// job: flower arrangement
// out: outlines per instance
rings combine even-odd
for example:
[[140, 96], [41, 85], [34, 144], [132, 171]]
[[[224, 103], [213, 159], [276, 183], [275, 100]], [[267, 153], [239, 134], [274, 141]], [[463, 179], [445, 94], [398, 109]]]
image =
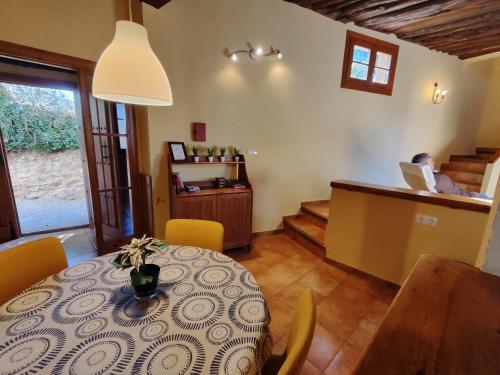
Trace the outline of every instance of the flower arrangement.
[[146, 270], [146, 257], [152, 254], [160, 252], [169, 246], [162, 241], [152, 238], [147, 238], [145, 234], [141, 239], [133, 238], [130, 244], [122, 246], [119, 253], [112, 263], [117, 269], [124, 269], [134, 267], [131, 273], [132, 283], [134, 286], [147, 284], [153, 282], [153, 276], [148, 274]]

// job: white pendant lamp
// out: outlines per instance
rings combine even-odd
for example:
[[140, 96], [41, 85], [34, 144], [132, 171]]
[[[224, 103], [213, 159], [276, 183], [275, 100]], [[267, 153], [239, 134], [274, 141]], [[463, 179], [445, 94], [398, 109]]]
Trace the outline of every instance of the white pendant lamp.
[[163, 67], [151, 48], [148, 40], [147, 31], [143, 26], [131, 21], [117, 21], [114, 38], [109, 46], [104, 50], [97, 63], [93, 77], [92, 92], [95, 97], [110, 101], [132, 104], [155, 106], [169, 106], [173, 104], [172, 94], [168, 78]]

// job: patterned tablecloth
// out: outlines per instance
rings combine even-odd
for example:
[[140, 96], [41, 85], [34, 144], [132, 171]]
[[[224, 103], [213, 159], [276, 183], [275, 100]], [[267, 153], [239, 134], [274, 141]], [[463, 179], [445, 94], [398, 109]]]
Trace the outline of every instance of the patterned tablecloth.
[[135, 300], [130, 284], [129, 270], [117, 270], [110, 264], [115, 255], [107, 255], [67, 269], [33, 286], [0, 307], [0, 374], [26, 373], [67, 374], [257, 374], [270, 352], [271, 341], [268, 332], [269, 314], [263, 295], [250, 272], [227, 256], [211, 251], [193, 247], [171, 246], [161, 254], [149, 257], [148, 262], [161, 265], [159, 292], [155, 298], [144, 303]]

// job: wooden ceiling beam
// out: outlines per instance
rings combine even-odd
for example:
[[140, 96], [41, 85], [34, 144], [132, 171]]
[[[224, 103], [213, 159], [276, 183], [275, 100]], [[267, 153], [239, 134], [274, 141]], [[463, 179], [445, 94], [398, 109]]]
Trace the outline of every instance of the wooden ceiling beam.
[[452, 33], [447, 35], [442, 35], [434, 36], [430, 38], [423, 40], [413, 41], [421, 44], [432, 46], [437, 46], [441, 44], [445, 44], [454, 42], [461, 41], [481, 36], [486, 37], [496, 34], [500, 31], [500, 25], [496, 26], [489, 26], [456, 33]]
[[413, 22], [420, 19], [445, 13], [457, 8], [458, 7], [465, 4], [471, 0], [437, 0], [435, 1], [425, 2], [421, 4], [419, 3], [401, 10], [398, 10], [375, 17], [373, 17], [357, 23], [361, 26], [368, 27], [381, 26], [386, 29], [392, 29], [406, 23]]
[[427, 28], [455, 22], [466, 18], [500, 10], [500, 3], [496, 0], [471, 0], [469, 3], [456, 9], [443, 14], [440, 14], [405, 24], [397, 28], [391, 30], [392, 32], [402, 34], [406, 32], [416, 31]]
[[395, 31], [395, 34], [402, 39], [408, 39], [425, 38], [426, 36], [445, 33], [455, 32], [469, 30], [473, 27], [474, 28], [491, 25], [493, 23], [500, 21], [500, 2], [499, 5], [499, 10], [495, 12], [490, 12], [467, 18], [457, 20], [453, 22], [444, 23], [429, 27], [424, 28], [409, 32], [401, 32]]
[[467, 58], [476, 53], [483, 54], [486, 50], [495, 49], [500, 37], [500, 0], [284, 0], [303, 6], [335, 20], [342, 22], [353, 22], [359, 26], [386, 33], [394, 33], [401, 39], [443, 52], [457, 55], [461, 58]]
[[[406, 8], [430, 1], [431, 0], [399, 0], [395, 1], [391, 1], [387, 3], [381, 3], [377, 1], [365, 1], [365, 6], [373, 4], [375, 5], [362, 9], [361, 11], [344, 15], [340, 11], [337, 18], [343, 22], [349, 22], [351, 21], [357, 24], [363, 21], [390, 13], [395, 12], [400, 12], [405, 10]], [[331, 13], [335, 11], [335, 9], [331, 9]]]
[[460, 41], [444, 43], [440, 45], [429, 46], [430, 48], [438, 50], [445, 52], [448, 52], [458, 48], [461, 48], [467, 46], [472, 46], [476, 45], [477, 46], [485, 44], [494, 44], [500, 42], [500, 30], [499, 32], [488, 37], [481, 36]]
[[463, 60], [463, 59], [467, 59], [484, 55], [492, 53], [499, 52], [500, 50], [500, 46], [496, 47], [494, 47], [485, 49], [477, 50], [469, 53], [465, 53], [458, 55], [459, 58]]

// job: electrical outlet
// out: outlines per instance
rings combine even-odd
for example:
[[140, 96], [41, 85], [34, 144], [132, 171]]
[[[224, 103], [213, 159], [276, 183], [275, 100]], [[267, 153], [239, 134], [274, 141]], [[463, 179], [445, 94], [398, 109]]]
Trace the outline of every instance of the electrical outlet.
[[438, 218], [436, 217], [426, 215], [418, 214], [416, 216], [416, 222], [422, 224], [426, 225], [437, 226], [438, 222]]

